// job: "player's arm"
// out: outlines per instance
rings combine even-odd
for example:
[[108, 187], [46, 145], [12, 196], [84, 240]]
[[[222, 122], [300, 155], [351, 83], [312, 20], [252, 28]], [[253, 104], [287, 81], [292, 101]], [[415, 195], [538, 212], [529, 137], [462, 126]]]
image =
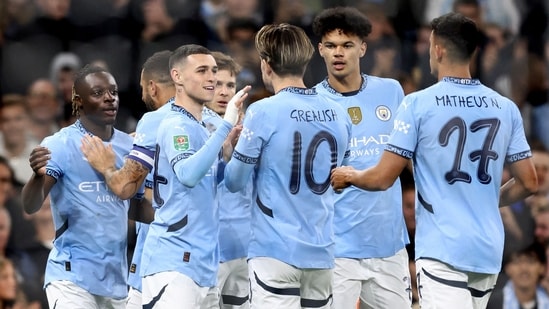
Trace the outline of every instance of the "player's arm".
[[[134, 160], [131, 156], [125, 159], [125, 163], [121, 169], [116, 169], [115, 165], [116, 157], [111, 145], [105, 146], [99, 137], [85, 135], [82, 141], [81, 150], [92, 167], [104, 176], [107, 185], [112, 192], [122, 199], [129, 199], [135, 195], [143, 183], [145, 178], [150, 169], [142, 163]], [[147, 161], [153, 161], [151, 159]]]
[[217, 157], [222, 146], [231, 131], [238, 121], [240, 111], [251, 87], [248, 85], [243, 88], [234, 95], [228, 103], [223, 122], [200, 149], [194, 154], [177, 165], [174, 169], [179, 181], [188, 187], [194, 187], [206, 174]]
[[56, 181], [53, 177], [46, 175], [46, 166], [50, 157], [50, 152], [46, 147], [38, 146], [32, 150], [29, 160], [30, 165], [34, 172], [27, 183], [24, 186], [22, 190], [22, 197], [23, 207], [26, 213], [31, 214], [39, 210]]
[[154, 208], [152, 207], [151, 200], [144, 197], [145, 198], [139, 199], [134, 198], [130, 200], [130, 206], [128, 214], [128, 218], [137, 221], [144, 223], [149, 224], [153, 221], [154, 217]]
[[408, 165], [409, 159], [388, 151], [384, 151], [378, 164], [370, 168], [363, 170], [356, 170], [350, 166], [344, 166], [333, 169], [331, 173], [331, 182], [334, 190], [340, 190], [352, 185], [365, 190], [374, 191], [382, 191], [387, 189], [392, 186], [401, 173], [404, 168]]
[[241, 160], [243, 156], [237, 152], [235, 157], [230, 161], [225, 168], [224, 173], [224, 183], [227, 189], [231, 192], [236, 192], [243, 189], [248, 183], [250, 175], [254, 171], [255, 165], [255, 160]]
[[510, 172], [513, 177], [500, 188], [500, 200], [499, 205], [500, 207], [510, 205], [527, 197], [532, 194], [536, 193], [538, 189], [538, 184], [537, 175], [531, 157], [511, 163], [509, 167]]

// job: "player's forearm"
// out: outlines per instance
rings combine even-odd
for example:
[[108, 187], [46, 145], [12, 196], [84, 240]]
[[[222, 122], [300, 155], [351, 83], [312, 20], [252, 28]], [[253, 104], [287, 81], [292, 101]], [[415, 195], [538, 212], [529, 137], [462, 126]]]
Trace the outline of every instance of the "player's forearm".
[[22, 200], [24, 211], [29, 214], [34, 213], [40, 209], [45, 199], [45, 196], [43, 188], [45, 179], [44, 181], [45, 176], [41, 176], [33, 175], [30, 179], [25, 185], [22, 190]]
[[150, 201], [144, 198], [140, 200], [136, 199], [131, 199], [130, 206], [128, 214], [128, 218], [137, 221], [144, 223], [149, 224], [154, 220], [154, 209]]
[[224, 183], [227, 189], [231, 192], [236, 192], [243, 189], [248, 183], [249, 178], [254, 169], [255, 165], [245, 163], [237, 159], [234, 159], [229, 162], [225, 168], [224, 175]]
[[114, 168], [115, 167], [106, 169], [103, 174], [107, 185], [111, 191], [121, 199], [127, 199], [131, 198], [136, 194], [143, 183], [145, 178], [149, 171], [139, 163], [127, 158], [124, 166], [119, 171]]
[[350, 171], [346, 176], [346, 180], [349, 184], [362, 189], [370, 191], [381, 191], [385, 190], [391, 186], [393, 182], [388, 181], [384, 181], [380, 174], [374, 169], [370, 168], [365, 170], [354, 170]]
[[500, 189], [500, 196], [499, 207], [508, 206], [516, 202], [524, 199], [537, 191], [537, 185], [526, 185], [514, 178], [513, 178], [506, 182]]
[[178, 180], [187, 187], [194, 187], [206, 174], [218, 156], [224, 141], [232, 127], [229, 123], [224, 122], [224, 124], [218, 128], [200, 149], [194, 154], [177, 165], [175, 169]]

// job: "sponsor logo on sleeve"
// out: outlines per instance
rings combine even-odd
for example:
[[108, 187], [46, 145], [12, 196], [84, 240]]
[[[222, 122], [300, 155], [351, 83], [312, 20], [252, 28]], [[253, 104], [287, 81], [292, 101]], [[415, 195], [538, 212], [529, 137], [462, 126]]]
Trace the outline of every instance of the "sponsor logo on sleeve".
[[183, 151], [188, 150], [190, 146], [189, 143], [189, 136], [187, 135], [176, 135], [174, 136], [173, 137], [173, 141], [174, 149], [178, 151]]

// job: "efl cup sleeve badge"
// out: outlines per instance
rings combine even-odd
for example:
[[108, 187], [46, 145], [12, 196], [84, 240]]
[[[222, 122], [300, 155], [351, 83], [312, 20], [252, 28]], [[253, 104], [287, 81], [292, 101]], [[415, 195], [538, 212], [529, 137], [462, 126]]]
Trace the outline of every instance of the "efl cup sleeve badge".
[[362, 120], [362, 115], [360, 107], [352, 107], [348, 108], [348, 113], [350, 117], [353, 124], [355, 125], [361, 122]]
[[188, 135], [176, 135], [174, 136], [173, 137], [173, 141], [174, 149], [177, 151], [184, 151], [189, 149], [189, 139]]
[[376, 108], [376, 114], [377, 118], [383, 121], [388, 121], [391, 117], [391, 112], [389, 108], [385, 106], [381, 105]]

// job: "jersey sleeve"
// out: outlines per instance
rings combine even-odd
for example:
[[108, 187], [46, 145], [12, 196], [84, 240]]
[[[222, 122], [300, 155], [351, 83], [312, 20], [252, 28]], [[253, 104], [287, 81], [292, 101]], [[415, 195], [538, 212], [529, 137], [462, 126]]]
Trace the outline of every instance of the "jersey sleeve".
[[172, 121], [165, 126], [160, 141], [172, 168], [180, 182], [189, 187], [194, 187], [206, 174], [217, 158], [222, 145], [232, 127], [228, 122], [223, 121], [221, 125], [210, 137], [204, 145], [200, 137], [202, 133], [197, 131], [192, 125], [184, 124]]
[[528, 158], [532, 156], [532, 154], [525, 135], [522, 117], [518, 108], [513, 102], [511, 106], [512, 110], [512, 117], [513, 121], [512, 134], [506, 156], [506, 160], [509, 164], [520, 160]]
[[49, 149], [51, 153], [50, 158], [46, 166], [46, 174], [52, 177], [57, 180], [64, 175], [65, 165], [69, 162], [69, 158], [66, 151], [67, 147], [63, 141], [64, 140], [55, 136], [51, 136], [46, 138], [42, 141], [41, 145]]
[[128, 156], [128, 158], [140, 163], [150, 171], [153, 168], [156, 145], [156, 129], [150, 126], [158, 126], [157, 122], [150, 119], [152, 114], [146, 113], [140, 121], [138, 122], [133, 142], [133, 146]]
[[408, 159], [412, 159], [417, 142], [418, 129], [418, 124], [414, 113], [415, 111], [414, 96], [405, 96], [399, 107], [394, 121], [393, 128], [389, 138], [389, 141], [384, 150], [387, 151], [392, 152]]
[[225, 167], [224, 175], [225, 185], [230, 192], [235, 192], [241, 189], [246, 185], [251, 173], [252, 173], [261, 153], [264, 144], [269, 138], [271, 129], [272, 120], [267, 119], [268, 115], [264, 113], [259, 104], [257, 105], [252, 104], [248, 109], [245, 116], [243, 124], [243, 128], [233, 154], [232, 158]]

